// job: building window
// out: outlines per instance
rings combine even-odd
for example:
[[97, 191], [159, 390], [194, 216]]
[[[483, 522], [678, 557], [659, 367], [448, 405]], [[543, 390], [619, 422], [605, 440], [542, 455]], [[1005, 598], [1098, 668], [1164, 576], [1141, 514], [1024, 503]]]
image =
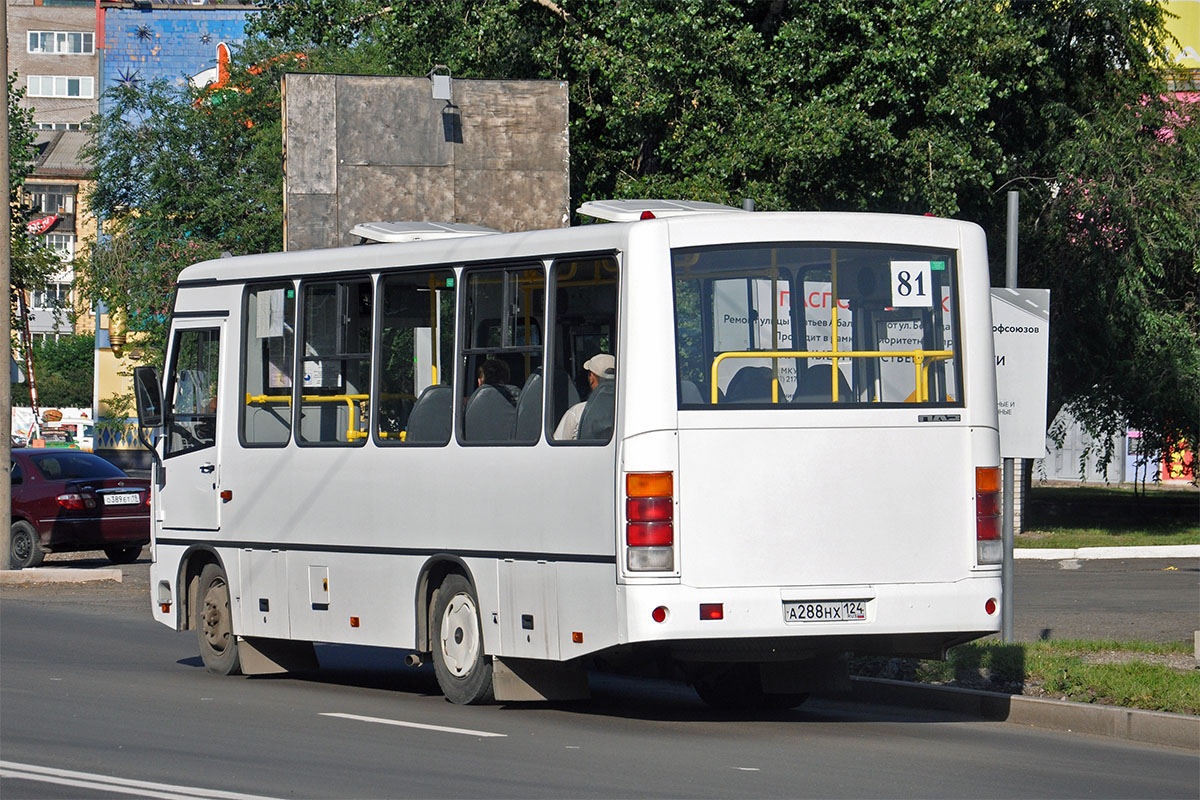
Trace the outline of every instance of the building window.
[[31, 308], [36, 309], [54, 309], [65, 307], [69, 302], [71, 291], [71, 283], [51, 283], [45, 288], [32, 291]]
[[94, 55], [94, 34], [90, 32], [44, 31], [29, 31], [28, 36], [28, 52], [32, 54], [63, 55]]
[[34, 213], [55, 214], [75, 214], [75, 206], [76, 186], [64, 184], [60, 185], [48, 184], [26, 184], [26, 197]]
[[63, 76], [49, 75], [45, 76], [31, 75], [28, 79], [28, 97], [65, 97], [90, 99], [94, 97], [94, 78], [89, 76]]
[[66, 262], [72, 261], [75, 248], [76, 238], [74, 234], [52, 233], [43, 234], [43, 245], [57, 252], [61, 259]]
[[35, 130], [52, 131], [62, 131], [71, 130], [75, 131], [82, 130], [91, 130], [93, 126], [87, 122], [36, 122], [32, 125]]

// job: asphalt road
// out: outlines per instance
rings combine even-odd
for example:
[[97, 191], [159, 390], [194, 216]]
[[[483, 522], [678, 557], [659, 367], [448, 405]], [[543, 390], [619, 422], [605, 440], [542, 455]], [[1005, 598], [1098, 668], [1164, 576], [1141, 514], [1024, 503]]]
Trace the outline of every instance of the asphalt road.
[[1021, 559], [1015, 562], [1014, 587], [1014, 638], [1019, 641], [1032, 641], [1040, 638], [1059, 639], [1109, 639], [1159, 641], [1192, 640], [1195, 631], [1200, 630], [1200, 559], [1169, 559], [1035, 561]]
[[[192, 633], [175, 633], [149, 620], [148, 569], [144, 562], [126, 568], [126, 582], [76, 586], [3, 587], [0, 591], [0, 794], [7, 798], [147, 796], [406, 797], [1198, 797], [1200, 777], [1194, 753], [911, 711], [816, 700], [796, 711], [753, 718], [714, 714], [685, 687], [666, 683], [598, 677], [593, 682], [594, 699], [584, 704], [456, 707], [441, 699], [429, 670], [404, 668], [396, 651], [320, 646], [323, 670], [313, 675], [220, 679], [201, 668]], [[1082, 571], [1039, 568], [1025, 596], [1035, 597], [1040, 580], [1049, 584], [1054, 607], [1064, 606]], [[1134, 589], [1176, 580], [1175, 572], [1138, 568], [1123, 572]], [[1118, 568], [1102, 580], [1124, 587]], [[1017, 591], [1026, 581], [1025, 564], [1019, 564]], [[1071, 628], [1046, 612], [1059, 631]]]

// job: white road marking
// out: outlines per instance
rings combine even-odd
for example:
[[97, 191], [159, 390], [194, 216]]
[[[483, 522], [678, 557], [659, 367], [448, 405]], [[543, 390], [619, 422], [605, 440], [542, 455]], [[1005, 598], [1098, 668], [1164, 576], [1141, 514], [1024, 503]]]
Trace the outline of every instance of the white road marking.
[[320, 716], [325, 716], [394, 726], [405, 727], [441, 732], [491, 738], [506, 738], [508, 734], [433, 725], [405, 721], [333, 712], [321, 712]]
[[158, 798], [165, 800], [186, 800], [190, 798], [212, 798], [216, 800], [270, 800], [264, 796], [127, 779], [109, 776], [6, 761], [0, 761], [0, 777], [16, 779], [103, 791], [137, 797]]

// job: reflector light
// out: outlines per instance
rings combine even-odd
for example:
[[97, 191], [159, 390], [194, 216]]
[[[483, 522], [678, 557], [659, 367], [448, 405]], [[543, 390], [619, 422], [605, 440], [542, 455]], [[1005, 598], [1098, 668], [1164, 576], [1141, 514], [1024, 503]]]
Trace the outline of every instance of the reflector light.
[[576, 644], [582, 644], [584, 640], [583, 633], [579, 631], [573, 631], [572, 634], [572, 642]]
[[701, 620], [719, 620], [723, 619], [723, 603], [702, 603], [699, 607], [699, 615]]
[[673, 477], [671, 472], [661, 472], [659, 473], [629, 473], [626, 477], [626, 495], [631, 498], [652, 497], [673, 497]]
[[162, 613], [169, 613], [171, 607], [171, 603], [161, 603], [160, 608]]
[[654, 609], [651, 614], [652, 618], [655, 622], [662, 623], [667, 619], [668, 613], [668, 609], [662, 606], [659, 606]]
[[985, 610], [988, 615], [995, 615], [997, 608], [997, 601], [993, 598], [986, 600], [985, 606]]
[[632, 547], [667, 547], [673, 545], [673, 525], [669, 522], [629, 522], [627, 526], [627, 544]]
[[355, 628], [360, 627], [360, 618], [356, 616], [351, 616], [349, 622], [350, 620], [350, 627]]
[[656, 219], [655, 215], [649, 210], [646, 210], [641, 213], [640, 218], [641, 220]]

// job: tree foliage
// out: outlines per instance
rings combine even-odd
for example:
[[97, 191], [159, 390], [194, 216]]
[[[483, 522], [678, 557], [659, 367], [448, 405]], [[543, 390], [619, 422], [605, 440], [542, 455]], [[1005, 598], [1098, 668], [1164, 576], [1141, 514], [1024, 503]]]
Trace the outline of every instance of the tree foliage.
[[[90, 407], [92, 403], [94, 338], [91, 334], [65, 336], [56, 340], [45, 339], [35, 344], [33, 354], [37, 381], [39, 404], [42, 408], [57, 407]], [[12, 384], [12, 406], [30, 406], [29, 383]]]
[[[15, 291], [37, 289], [45, 286], [52, 275], [62, 269], [62, 262], [56, 252], [44, 246], [40, 237], [28, 233], [27, 226], [32, 217], [32, 209], [22, 196], [23, 186], [34, 168], [37, 154], [34, 144], [36, 136], [32, 110], [19, 105], [26, 89], [17, 86], [16, 73], [8, 75], [9, 159], [9, 183], [11, 263], [10, 270], [10, 307], [15, 315], [17, 311]], [[14, 316], [13, 330], [19, 330], [22, 321]]]
[[[1023, 192], [1022, 284], [1053, 289], [1051, 412], [1068, 403], [1097, 433], [1129, 421], [1164, 441], [1198, 437], [1197, 210], [1199, 111], [1172, 107], [1156, 54], [1164, 50], [1163, 8], [1141, 0], [952, 1], [740, 0], [440, 0], [399, 4], [385, 0], [262, 0], [250, 27], [257, 52], [240, 54], [239, 80], [256, 84], [213, 110], [179, 99], [134, 123], [135, 98], [100, 121], [97, 143], [98, 199], [146, 256], [194, 241], [240, 253], [277, 245], [280, 230], [277, 89], [269, 68], [253, 76], [246, 65], [278, 64], [269, 55], [303, 52], [307, 58], [283, 62], [292, 70], [419, 75], [442, 63], [458, 78], [549, 79], [569, 81], [572, 190], [576, 201], [599, 197], [674, 196], [739, 204], [750, 196], [760, 209], [818, 209], [929, 213], [977, 220], [989, 234], [995, 277], [1002, 275], [1005, 189]], [[256, 214], [275, 239], [250, 235], [243, 222]], [[181, 263], [160, 258], [163, 278]], [[1174, 138], [1159, 136], [1167, 122]]]

